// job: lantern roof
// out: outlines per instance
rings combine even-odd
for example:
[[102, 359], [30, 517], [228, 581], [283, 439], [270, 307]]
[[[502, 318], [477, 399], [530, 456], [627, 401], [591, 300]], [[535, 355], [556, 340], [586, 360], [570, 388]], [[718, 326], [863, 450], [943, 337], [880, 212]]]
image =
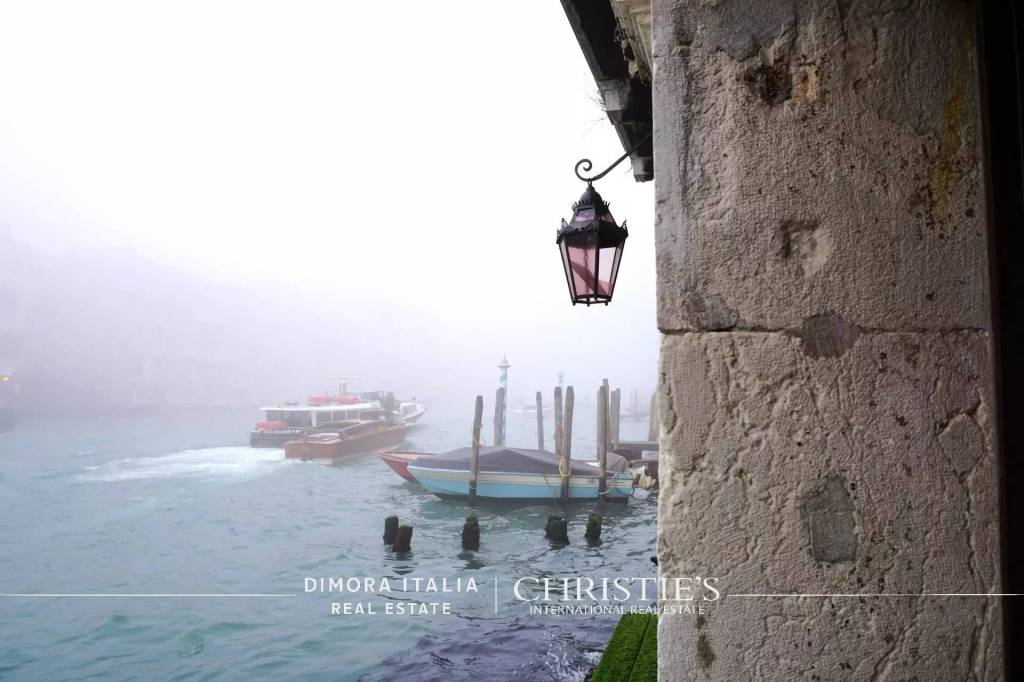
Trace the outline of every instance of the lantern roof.
[[556, 243], [560, 243], [563, 237], [570, 234], [585, 232], [599, 232], [602, 242], [618, 239], [623, 240], [629, 235], [625, 222], [621, 226], [617, 225], [609, 209], [609, 205], [589, 182], [587, 187], [580, 199], [572, 205], [573, 211], [572, 219], [568, 222], [563, 219], [557, 236]]

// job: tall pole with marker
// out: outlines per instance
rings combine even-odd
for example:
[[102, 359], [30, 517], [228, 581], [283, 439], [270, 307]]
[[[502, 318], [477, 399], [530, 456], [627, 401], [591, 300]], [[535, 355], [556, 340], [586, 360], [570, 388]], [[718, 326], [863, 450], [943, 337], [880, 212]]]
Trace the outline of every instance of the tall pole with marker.
[[506, 355], [503, 355], [502, 359], [497, 367], [500, 371], [499, 384], [500, 393], [503, 404], [496, 407], [496, 414], [500, 414], [500, 427], [496, 423], [496, 436], [500, 435], [500, 443], [496, 437], [494, 445], [505, 445], [505, 437], [508, 409], [508, 371], [511, 366], [508, 361]]

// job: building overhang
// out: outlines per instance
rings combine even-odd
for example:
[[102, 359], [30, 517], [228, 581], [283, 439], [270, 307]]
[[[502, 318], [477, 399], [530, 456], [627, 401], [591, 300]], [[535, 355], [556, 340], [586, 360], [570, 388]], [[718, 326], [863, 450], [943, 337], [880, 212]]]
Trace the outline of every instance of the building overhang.
[[653, 127], [652, 111], [651, 8], [650, 0], [561, 0], [566, 15], [596, 82], [605, 110], [618, 135], [625, 151], [648, 139], [630, 157], [634, 178], [640, 183], [654, 178], [653, 153], [650, 138]]

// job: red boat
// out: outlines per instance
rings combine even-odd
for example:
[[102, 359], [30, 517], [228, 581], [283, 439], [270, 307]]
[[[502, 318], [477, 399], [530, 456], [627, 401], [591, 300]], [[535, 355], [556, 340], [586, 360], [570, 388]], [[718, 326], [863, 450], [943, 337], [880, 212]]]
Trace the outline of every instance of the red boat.
[[354, 421], [338, 422], [336, 430], [324, 432], [305, 433], [298, 438], [284, 443], [285, 454], [287, 458], [333, 463], [345, 458], [401, 444], [412, 425], [404, 423], [389, 426], [385, 421]]
[[383, 461], [396, 473], [404, 479], [411, 481], [415, 481], [415, 479], [408, 470], [409, 463], [422, 459], [435, 456], [430, 453], [404, 452], [396, 451], [382, 451], [378, 453], [379, 458]]

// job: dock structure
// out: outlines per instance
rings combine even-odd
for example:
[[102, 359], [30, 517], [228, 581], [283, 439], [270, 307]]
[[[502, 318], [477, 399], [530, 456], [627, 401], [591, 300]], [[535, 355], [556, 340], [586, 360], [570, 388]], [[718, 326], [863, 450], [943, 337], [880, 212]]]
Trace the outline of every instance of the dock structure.
[[648, 475], [656, 482], [658, 478], [658, 459], [644, 459], [643, 452], [659, 452], [657, 413], [655, 409], [656, 405], [656, 394], [652, 394], [651, 401], [651, 411], [648, 417], [648, 440], [620, 440], [621, 404], [621, 389], [616, 389], [612, 392], [608, 414], [608, 447], [611, 452], [622, 456], [631, 461], [643, 461], [647, 468]]
[[636, 460], [641, 459], [643, 451], [654, 452], [659, 450], [659, 445], [658, 441], [619, 441], [614, 444], [613, 452], [622, 456], [629, 460]]

